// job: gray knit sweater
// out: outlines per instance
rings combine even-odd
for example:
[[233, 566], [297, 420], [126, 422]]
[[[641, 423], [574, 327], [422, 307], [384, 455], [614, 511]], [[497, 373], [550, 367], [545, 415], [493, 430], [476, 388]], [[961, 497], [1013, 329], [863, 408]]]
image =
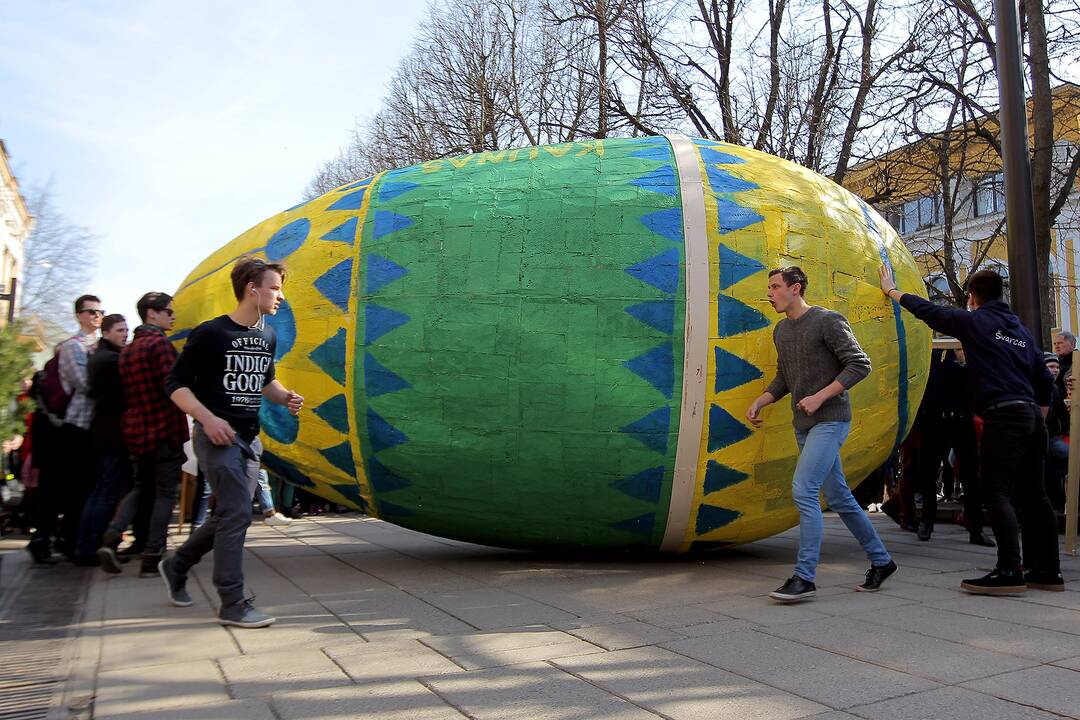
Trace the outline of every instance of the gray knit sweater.
[[[858, 343], [846, 319], [839, 313], [817, 306], [811, 306], [802, 316], [795, 320], [784, 318], [775, 326], [773, 336], [778, 355], [778, 372], [766, 391], [778, 400], [790, 392], [793, 412], [793, 425], [797, 431], [807, 431], [819, 422], [834, 421], [851, 421], [852, 415], [848, 390], [871, 372], [870, 360]], [[794, 407], [800, 400], [816, 393], [836, 380], [846, 388], [842, 393], [828, 400], [811, 416]]]

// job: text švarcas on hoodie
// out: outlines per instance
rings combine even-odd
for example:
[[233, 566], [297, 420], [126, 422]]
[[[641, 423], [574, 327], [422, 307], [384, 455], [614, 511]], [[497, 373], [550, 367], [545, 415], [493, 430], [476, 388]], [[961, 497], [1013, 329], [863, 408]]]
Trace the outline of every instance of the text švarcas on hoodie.
[[1043, 408], [1050, 405], [1053, 380], [1043, 360], [1043, 354], [1030, 334], [1004, 301], [989, 302], [972, 312], [958, 308], [936, 305], [913, 294], [905, 293], [899, 302], [902, 306], [933, 329], [958, 339], [963, 347], [975, 394], [975, 410], [981, 414], [989, 405], [1016, 400], [1034, 402]]

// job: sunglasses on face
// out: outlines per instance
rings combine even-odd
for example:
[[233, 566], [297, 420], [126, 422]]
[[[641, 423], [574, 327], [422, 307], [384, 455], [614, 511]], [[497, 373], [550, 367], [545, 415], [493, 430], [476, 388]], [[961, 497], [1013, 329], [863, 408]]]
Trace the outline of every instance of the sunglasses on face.
[[166, 314], [170, 317], [174, 317], [174, 310], [175, 309], [166, 307], [157, 311], [162, 312]]
[[104, 311], [99, 309], [83, 309], [78, 312], [81, 313], [89, 313], [96, 316], [104, 316]]

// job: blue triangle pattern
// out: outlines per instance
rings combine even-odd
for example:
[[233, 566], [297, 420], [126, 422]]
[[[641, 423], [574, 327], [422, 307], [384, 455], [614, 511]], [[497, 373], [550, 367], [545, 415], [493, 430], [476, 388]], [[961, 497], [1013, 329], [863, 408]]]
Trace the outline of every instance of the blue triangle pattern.
[[410, 227], [414, 221], [410, 218], [390, 211], [382, 210], [377, 210], [375, 214], [373, 229], [373, 239], [379, 239], [393, 232]]
[[275, 342], [275, 361], [281, 360], [294, 346], [297, 332], [294, 314], [287, 300], [283, 299], [276, 314], [264, 317], [266, 322], [274, 330]]
[[755, 211], [745, 207], [727, 198], [717, 197], [718, 228], [720, 233], [724, 234], [738, 230], [762, 221], [763, 217]]
[[272, 452], [264, 448], [263, 452], [260, 459], [263, 465], [265, 465], [269, 472], [291, 484], [298, 487], [307, 487], [314, 488], [315, 484], [312, 480], [298, 470], [295, 466], [276, 455]]
[[355, 241], [356, 231], [358, 223], [358, 218], [353, 217], [322, 236], [322, 240], [353, 244]]
[[319, 452], [334, 466], [347, 475], [355, 476], [356, 470], [350, 443], [347, 441], [329, 448], [320, 449]]
[[709, 182], [711, 190], [715, 193], [728, 192], [740, 192], [755, 189], [759, 187], [757, 184], [739, 178], [724, 170], [717, 167], [712, 163], [706, 163], [706, 172]]
[[763, 376], [763, 372], [759, 368], [739, 357], [721, 348], [715, 347], [715, 392], [718, 393], [735, 388]]
[[661, 209], [638, 218], [649, 230], [677, 243], [683, 243], [683, 230], [682, 211], [681, 207]]
[[409, 487], [412, 483], [391, 470], [378, 460], [374, 458], [368, 458], [367, 463], [368, 479], [373, 490], [377, 492], [389, 492]]
[[719, 294], [717, 298], [718, 312], [718, 337], [729, 337], [769, 326], [769, 320], [760, 312], [727, 295]]
[[674, 380], [674, 363], [672, 342], [666, 342], [622, 364], [641, 377], [658, 390], [668, 399], [672, 399]]
[[347, 402], [346, 398], [344, 394], [340, 394], [330, 398], [314, 409], [314, 413], [339, 432], [347, 434], [349, 429]]
[[631, 181], [630, 184], [646, 190], [675, 197], [676, 193], [676, 179], [672, 166], [668, 164], [655, 169], [648, 173]]
[[345, 329], [339, 329], [336, 334], [328, 339], [309, 354], [309, 358], [322, 370], [339, 384], [344, 385], [346, 372], [346, 333]]
[[408, 438], [404, 433], [392, 425], [373, 410], [369, 408], [367, 412], [367, 433], [371, 443], [373, 452], [377, 453], [407, 442]]
[[401, 390], [407, 389], [412, 387], [410, 383], [377, 361], [375, 357], [369, 353], [365, 352], [364, 359], [364, 372], [365, 394], [370, 398]]
[[374, 294], [387, 285], [407, 274], [408, 270], [395, 262], [377, 254], [372, 253], [367, 256], [367, 270], [366, 291], [369, 295]]
[[406, 181], [392, 182], [384, 182], [379, 188], [379, 202], [385, 202], [393, 199], [418, 187], [418, 184]]
[[290, 444], [294, 442], [298, 434], [299, 426], [299, 419], [290, 413], [286, 407], [267, 401], [261, 403], [259, 414], [260, 424], [267, 435], [276, 441], [283, 444]]
[[638, 440], [651, 449], [662, 455], [666, 455], [668, 449], [670, 418], [670, 408], [664, 407], [654, 411], [634, 422], [621, 428], [620, 431], [626, 433]]
[[736, 156], [718, 150], [713, 147], [701, 143], [697, 143], [700, 155], [706, 164], [718, 163], [719, 164], [742, 164], [746, 162], [745, 160]]
[[315, 280], [314, 287], [328, 299], [343, 311], [347, 312], [352, 276], [352, 259], [350, 258], [339, 263]]
[[328, 210], [360, 210], [367, 187], [364, 187], [342, 196], [335, 202], [326, 209]]
[[621, 521], [610, 523], [610, 527], [629, 532], [642, 535], [647, 537], [651, 536], [655, 525], [655, 514], [651, 513], [647, 513], [637, 517]]
[[740, 472], [719, 463], [713, 460], [709, 460], [707, 464], [706, 473], [703, 488], [704, 495], [718, 491], [736, 484], [745, 480], [750, 476], [745, 473]]
[[765, 269], [764, 265], [758, 261], [743, 255], [732, 250], [723, 244], [718, 244], [720, 270], [719, 274], [720, 284], [720, 289], [724, 290], [751, 275]]
[[678, 287], [680, 270], [680, 252], [676, 249], [672, 248], [661, 254], [638, 263], [626, 269], [625, 272], [646, 283], [669, 294], [675, 293]]
[[341, 484], [331, 485], [332, 488], [345, 498], [353, 503], [362, 510], [366, 510], [369, 506], [360, 493], [360, 488], [353, 482], [348, 484]]
[[350, 190], [362, 187], [366, 188], [370, 185], [371, 177], [367, 177], [338, 189], [337, 192], [341, 193]]
[[393, 330], [407, 323], [411, 318], [406, 314], [381, 306], [368, 303], [365, 307], [365, 345], [369, 345]]
[[664, 333], [670, 334], [674, 331], [675, 309], [674, 298], [643, 302], [625, 308], [626, 312], [636, 319]]
[[310, 231], [310, 221], [304, 217], [282, 227], [271, 237], [266, 246], [265, 251], [268, 258], [272, 261], [278, 261], [286, 257], [299, 248], [307, 238]]
[[698, 514], [696, 520], [696, 535], [703, 535], [727, 525], [742, 515], [740, 512], [721, 507], [706, 505], [699, 505]]
[[707, 447], [709, 452], [714, 452], [746, 439], [751, 435], [751, 430], [738, 421], [730, 414], [718, 405], [711, 405], [709, 413], [708, 443]]
[[630, 157], [638, 159], [656, 161], [670, 161], [671, 157], [671, 153], [668, 147], [659, 145], [654, 147], [649, 147], [631, 152]]
[[660, 498], [661, 487], [665, 472], [665, 468], [661, 466], [646, 470], [629, 477], [620, 479], [611, 484], [611, 487], [631, 497], [650, 503], [657, 503]]

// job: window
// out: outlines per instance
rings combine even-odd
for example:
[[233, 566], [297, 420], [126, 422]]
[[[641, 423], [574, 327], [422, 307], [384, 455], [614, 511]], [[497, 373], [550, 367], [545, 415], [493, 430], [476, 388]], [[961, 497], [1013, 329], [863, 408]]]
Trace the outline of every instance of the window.
[[1004, 211], [1005, 207], [1005, 198], [1003, 172], [982, 177], [975, 183], [974, 196], [974, 213], [976, 217], [984, 216]]
[[954, 300], [951, 289], [947, 280], [943, 273], [934, 273], [923, 279], [927, 286], [928, 298], [931, 302], [950, 305], [954, 304]]

